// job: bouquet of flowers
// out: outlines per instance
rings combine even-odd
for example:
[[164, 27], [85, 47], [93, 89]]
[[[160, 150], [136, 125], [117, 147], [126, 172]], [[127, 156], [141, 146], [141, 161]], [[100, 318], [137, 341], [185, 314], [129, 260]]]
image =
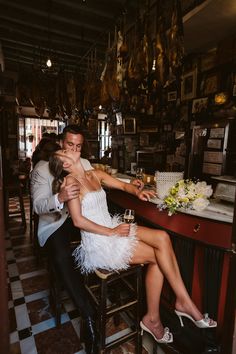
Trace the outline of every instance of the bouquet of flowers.
[[204, 209], [208, 206], [209, 202], [208, 198], [212, 195], [213, 191], [211, 186], [204, 181], [202, 182], [198, 181], [194, 181], [190, 179], [182, 179], [177, 182], [174, 186], [170, 188], [169, 193], [164, 199], [160, 209], [168, 209], [168, 215], [171, 215], [175, 213], [177, 209], [182, 208], [195, 210], [200, 211]]

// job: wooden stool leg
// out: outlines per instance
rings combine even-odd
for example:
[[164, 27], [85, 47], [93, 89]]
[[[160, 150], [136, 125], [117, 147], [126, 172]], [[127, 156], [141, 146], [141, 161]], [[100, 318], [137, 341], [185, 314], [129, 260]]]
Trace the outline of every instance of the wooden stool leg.
[[31, 197], [30, 198], [30, 224], [29, 222], [30, 229], [30, 233], [29, 231], [30, 235], [30, 240], [32, 243], [33, 239], [33, 205]]
[[19, 187], [19, 199], [20, 209], [22, 221], [22, 224], [24, 228], [25, 231], [26, 228], [26, 223], [25, 212], [24, 205], [23, 196], [22, 189], [23, 188]]
[[100, 344], [100, 349], [102, 354], [105, 348], [106, 332], [106, 306], [107, 288], [107, 284], [106, 280], [101, 279], [100, 296], [100, 306], [98, 316], [100, 317], [98, 318], [99, 324]]
[[136, 287], [137, 294], [137, 298], [136, 319], [137, 329], [136, 327], [137, 332], [136, 339], [136, 352], [137, 354], [141, 354], [142, 352], [142, 340], [141, 331], [139, 325], [141, 318], [142, 297], [142, 290], [141, 292], [142, 286], [142, 280], [143, 282], [142, 275], [142, 270], [140, 267], [137, 271], [137, 280], [136, 284], [137, 288]]

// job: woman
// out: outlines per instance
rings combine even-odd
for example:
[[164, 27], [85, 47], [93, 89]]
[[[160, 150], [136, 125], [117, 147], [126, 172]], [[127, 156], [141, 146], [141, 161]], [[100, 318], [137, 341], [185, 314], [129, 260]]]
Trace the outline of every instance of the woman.
[[63, 150], [59, 150], [50, 157], [49, 168], [54, 177], [53, 192], [57, 193], [63, 181], [62, 177], [66, 170], [66, 184], [77, 182], [80, 188], [80, 197], [67, 202], [71, 217], [75, 226], [81, 228], [82, 244], [74, 254], [76, 260], [83, 271], [90, 272], [97, 268], [114, 269], [122, 269], [127, 268], [129, 264], [138, 264], [143, 263], [147, 264], [146, 283], [147, 311], [140, 323], [141, 328], [151, 334], [158, 343], [169, 343], [173, 341], [173, 336], [168, 328], [163, 328], [160, 317], [159, 309], [161, 292], [165, 275], [176, 295], [175, 311], [182, 325], [182, 317], [188, 317], [197, 327], [204, 328], [216, 327], [216, 322], [201, 314], [189, 296], [183, 282], [169, 236], [165, 231], [152, 229], [146, 227], [123, 223], [116, 218], [111, 218], [107, 208], [106, 195], [100, 184], [110, 187], [119, 189], [135, 195], [141, 200], [146, 201], [155, 194], [150, 191], [140, 191], [133, 185], [119, 181], [102, 171], [84, 171], [80, 161], [80, 153]]

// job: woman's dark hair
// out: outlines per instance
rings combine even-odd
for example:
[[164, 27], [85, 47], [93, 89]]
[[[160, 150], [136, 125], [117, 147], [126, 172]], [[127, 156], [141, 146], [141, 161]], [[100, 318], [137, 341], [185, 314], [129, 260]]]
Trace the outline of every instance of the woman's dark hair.
[[63, 168], [63, 162], [57, 154], [56, 151], [52, 153], [49, 158], [49, 169], [51, 174], [53, 175], [54, 179], [52, 183], [52, 188], [53, 194], [59, 193], [60, 187], [63, 182], [64, 177], [68, 174]]
[[[63, 162], [56, 153], [56, 151], [55, 151], [50, 155], [49, 160], [49, 169], [51, 174], [53, 175], [54, 179], [52, 183], [52, 190], [53, 194], [54, 194], [58, 193], [63, 182], [64, 177], [68, 174], [63, 168]], [[56, 221], [60, 219], [61, 218], [61, 214], [59, 212], [55, 212], [55, 219]]]
[[61, 149], [60, 145], [54, 141], [51, 141], [53, 140], [46, 138], [42, 138], [39, 143], [36, 147], [34, 152], [32, 156], [32, 162], [33, 168], [40, 160], [49, 161], [50, 156], [53, 152], [58, 150]]
[[44, 144], [44, 145], [42, 149], [40, 150], [39, 155], [40, 160], [49, 161], [49, 159], [52, 154], [53, 153], [61, 149], [61, 146], [57, 143], [51, 140]]

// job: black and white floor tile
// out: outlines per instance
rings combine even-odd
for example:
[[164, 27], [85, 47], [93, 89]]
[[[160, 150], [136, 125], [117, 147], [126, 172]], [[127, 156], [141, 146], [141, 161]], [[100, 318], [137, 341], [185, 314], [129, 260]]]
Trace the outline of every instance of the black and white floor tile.
[[[60, 329], [56, 328], [53, 313], [49, 303], [49, 281], [46, 267], [43, 263], [37, 264], [29, 234], [29, 199], [26, 195], [24, 199], [27, 221], [27, 230], [23, 232], [18, 218], [11, 218], [8, 232], [6, 236], [6, 248], [8, 271], [9, 314], [10, 324], [10, 354], [85, 354], [84, 349], [79, 337], [80, 329], [80, 319], [79, 314], [75, 309], [73, 304], [65, 294], [63, 306], [62, 324]], [[123, 344], [124, 345], [111, 351], [111, 354], [135, 354], [135, 350], [132, 342]], [[10, 198], [10, 209], [18, 209], [18, 204], [16, 198]], [[111, 324], [110, 334], [112, 337], [112, 326]], [[143, 348], [143, 354], [148, 352]], [[125, 326], [121, 328], [121, 330], [125, 330]]]

